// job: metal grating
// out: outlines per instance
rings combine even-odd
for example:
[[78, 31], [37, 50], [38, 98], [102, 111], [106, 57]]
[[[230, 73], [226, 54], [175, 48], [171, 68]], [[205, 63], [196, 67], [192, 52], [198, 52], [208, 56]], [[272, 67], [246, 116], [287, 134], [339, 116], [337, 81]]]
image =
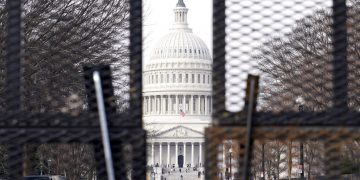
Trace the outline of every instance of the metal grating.
[[134, 72], [141, 72], [141, 28], [142, 1], [99, 1], [95, 0], [78, 2], [73, 0], [59, 1], [35, 1], [9, 0], [0, 2], [0, 37], [4, 43], [0, 44], [6, 56], [0, 60], [1, 68], [1, 107], [0, 139], [1, 149], [1, 167], [0, 177], [4, 179], [20, 179], [24, 176], [42, 174], [49, 175], [62, 175], [74, 180], [83, 179], [108, 179], [103, 146], [93, 79], [93, 72], [99, 72], [101, 79], [106, 112], [108, 119], [109, 136], [116, 179], [145, 179], [146, 165], [146, 132], [142, 129], [141, 108], [141, 73]]
[[[311, 1], [285, 0], [281, 1], [235, 0], [214, 1], [214, 30], [214, 41], [213, 91], [214, 103], [213, 126], [206, 130], [206, 179], [341, 179], [358, 178], [358, 162], [356, 156], [358, 140], [359, 110], [357, 87], [358, 61], [356, 46], [358, 30], [355, 25], [358, 19], [357, 13], [360, 7], [357, 1], [336, 0], [332, 1]], [[245, 82], [249, 74], [260, 75], [259, 91], [253, 90], [254, 94], [245, 93], [245, 87], [250, 88]], [[247, 106], [248, 98], [253, 98], [254, 107]]]

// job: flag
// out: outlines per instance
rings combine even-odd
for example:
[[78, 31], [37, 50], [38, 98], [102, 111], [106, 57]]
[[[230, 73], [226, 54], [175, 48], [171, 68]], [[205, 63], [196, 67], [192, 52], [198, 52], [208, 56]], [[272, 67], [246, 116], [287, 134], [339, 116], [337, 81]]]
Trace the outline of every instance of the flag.
[[180, 113], [181, 117], [184, 117], [185, 115], [184, 111], [181, 109], [180, 108]]

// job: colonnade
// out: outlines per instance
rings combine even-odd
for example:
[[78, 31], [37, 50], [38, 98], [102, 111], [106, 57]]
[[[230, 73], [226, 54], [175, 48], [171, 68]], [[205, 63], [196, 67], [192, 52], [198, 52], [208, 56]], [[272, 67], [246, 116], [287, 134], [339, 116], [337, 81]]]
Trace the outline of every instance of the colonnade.
[[[202, 161], [203, 157], [203, 146], [202, 142], [157, 142], [155, 143], [151, 143], [151, 155], [150, 164], [154, 165], [158, 165], [162, 167], [165, 166], [170, 166], [175, 163], [175, 167], [179, 167], [178, 157], [181, 155], [183, 156], [183, 167], [185, 167], [189, 164], [192, 167], [197, 166], [201, 166], [203, 165]], [[190, 148], [191, 150], [189, 154], [187, 152], [187, 148]], [[195, 158], [195, 151], [198, 151], [197, 155]], [[167, 159], [163, 159], [164, 155], [166, 155], [165, 158]], [[173, 154], [173, 149], [175, 152], [175, 154]], [[195, 147], [197, 147], [197, 150], [195, 150]], [[190, 158], [187, 157], [189, 156]]]
[[154, 95], [152, 96], [144, 96], [143, 103], [144, 107], [143, 107], [145, 115], [152, 114], [160, 115], [173, 114], [179, 114], [182, 110], [185, 114], [196, 115], [210, 115], [212, 111], [212, 100], [210, 95]]

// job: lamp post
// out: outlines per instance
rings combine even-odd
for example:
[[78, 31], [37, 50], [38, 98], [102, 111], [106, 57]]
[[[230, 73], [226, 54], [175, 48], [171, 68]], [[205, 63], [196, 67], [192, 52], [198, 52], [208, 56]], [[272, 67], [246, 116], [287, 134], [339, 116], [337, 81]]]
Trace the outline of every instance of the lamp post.
[[229, 156], [230, 170], [229, 169], [230, 172], [230, 179], [232, 179], [232, 148], [230, 148], [229, 151]]
[[[304, 174], [304, 147], [302, 142], [300, 140], [300, 169], [301, 167], [300, 179], [303, 180], [305, 179]], [[304, 110], [304, 106], [305, 102], [303, 98], [301, 96], [296, 99], [296, 103], [298, 104], [299, 112], [303, 112]]]
[[52, 160], [50, 159], [46, 160], [48, 161], [49, 175], [51, 175], [51, 164]]

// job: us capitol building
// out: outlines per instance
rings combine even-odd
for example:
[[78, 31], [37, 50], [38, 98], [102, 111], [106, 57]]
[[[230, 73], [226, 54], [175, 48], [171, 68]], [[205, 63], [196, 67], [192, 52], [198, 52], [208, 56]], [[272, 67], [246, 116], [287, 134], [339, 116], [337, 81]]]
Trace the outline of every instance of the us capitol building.
[[168, 34], [162, 37], [153, 48], [151, 57], [149, 62], [145, 65], [143, 74], [144, 84], [143, 93], [144, 125], [148, 132], [148, 165], [164, 167], [170, 167], [174, 166], [180, 168], [189, 166], [194, 167], [202, 166], [204, 161], [204, 128], [208, 126], [211, 122], [212, 104], [211, 90], [212, 58], [208, 49], [202, 39], [192, 33], [192, 30], [188, 27], [187, 16], [188, 9], [182, 0], [178, 0], [174, 12], [175, 16], [173, 25]]

